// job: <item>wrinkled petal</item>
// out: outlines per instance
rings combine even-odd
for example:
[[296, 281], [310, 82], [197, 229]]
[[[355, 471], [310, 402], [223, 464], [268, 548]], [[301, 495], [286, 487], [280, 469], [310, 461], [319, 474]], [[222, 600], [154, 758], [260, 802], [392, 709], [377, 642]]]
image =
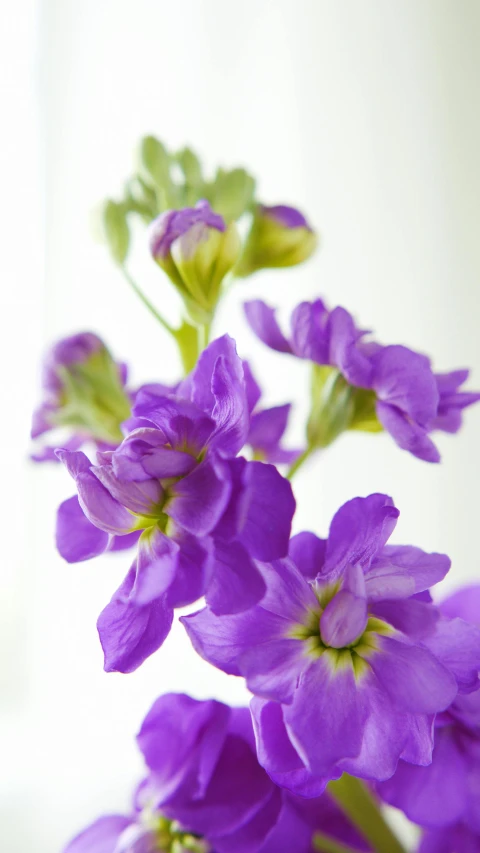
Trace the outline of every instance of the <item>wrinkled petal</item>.
[[219, 543], [215, 545], [211, 576], [207, 591], [207, 601], [213, 612], [218, 615], [242, 612], [260, 601], [266, 589], [264, 580], [255, 564], [241, 544], [237, 542], [227, 543]]
[[109, 543], [109, 535], [96, 527], [88, 520], [79, 504], [78, 497], [75, 495], [62, 503], [58, 509], [56, 527], [56, 546], [61, 556], [69, 563], [75, 563], [90, 559], [101, 554], [106, 550]]
[[289, 544], [289, 555], [297, 568], [304, 576], [307, 580], [314, 580], [318, 574], [322, 573], [325, 559], [327, 540], [322, 539], [310, 532], [304, 531], [292, 537]]
[[262, 601], [262, 609], [283, 617], [292, 625], [304, 625], [308, 615], [308, 611], [315, 611], [318, 607], [318, 601], [312, 588], [290, 559], [284, 559], [260, 565], [260, 569], [268, 587]]
[[450, 618], [459, 617], [465, 621], [480, 627], [480, 584], [472, 584], [461, 588], [440, 603], [439, 608], [443, 615]]
[[366, 598], [357, 596], [348, 590], [340, 590], [327, 605], [320, 618], [320, 631], [323, 642], [327, 645], [334, 648], [343, 648], [348, 646], [358, 639], [366, 628], [368, 615]]
[[175, 575], [168, 589], [167, 600], [169, 605], [173, 607], [182, 607], [193, 603], [204, 595], [211, 571], [211, 565], [213, 558], [213, 546], [210, 538], [200, 539], [189, 534], [185, 531], [175, 531], [173, 535], [175, 541], [180, 547], [176, 560], [176, 568]]
[[258, 760], [275, 783], [298, 795], [306, 797], [316, 797], [322, 794], [331, 776], [323, 777], [314, 776], [305, 766], [289, 739], [283, 718], [282, 705], [255, 697], [251, 701], [251, 709], [256, 739]]
[[292, 353], [292, 347], [281, 331], [275, 316], [275, 311], [260, 300], [253, 300], [248, 302], [244, 303], [244, 309], [247, 321], [251, 329], [261, 341], [271, 348], [280, 352], [287, 353]]
[[458, 618], [451, 619], [443, 618], [437, 622], [436, 629], [433, 635], [428, 637], [425, 642], [428, 647], [439, 660], [452, 672], [456, 679], [461, 692], [468, 692], [477, 689], [479, 685], [480, 655], [480, 629]]
[[292, 704], [284, 707], [284, 718], [290, 739], [305, 765], [317, 776], [331, 776], [336, 764], [340, 759], [357, 755], [361, 749], [363, 728], [368, 711], [362, 690], [358, 690], [351, 666], [338, 667], [335, 671], [324, 655], [311, 665], [302, 676]]
[[428, 426], [436, 415], [439, 401], [439, 395], [436, 381], [431, 369], [430, 362], [428, 358], [403, 346], [395, 345], [380, 348], [374, 355], [372, 359], [373, 369], [373, 387], [380, 401], [405, 413], [420, 426]]
[[290, 483], [282, 477], [274, 466], [259, 462], [244, 463], [243, 474], [244, 491], [237, 519], [237, 535], [246, 549], [254, 558], [264, 561], [274, 560], [287, 555], [292, 520], [295, 509], [295, 501]]
[[169, 491], [170, 496], [164, 508], [165, 512], [181, 526], [194, 535], [204, 536], [212, 531], [218, 522], [227, 504], [230, 493], [230, 483], [228, 479], [222, 476], [221, 469], [212, 465], [208, 460], [204, 460], [191, 473], [174, 484]]
[[366, 589], [370, 601], [405, 598], [428, 589], [443, 579], [449, 570], [452, 561], [445, 555], [435, 553], [429, 554], [412, 546], [387, 546], [373, 560], [366, 574]]
[[[190, 453], [166, 446], [172, 439], [171, 435], [167, 437], [162, 430], [144, 427], [135, 429], [126, 437], [120, 446], [112, 455], [112, 464], [115, 475], [122, 480], [127, 482], [148, 480], [152, 478], [167, 479], [171, 477], [183, 476], [191, 471], [196, 464], [196, 458]], [[168, 401], [169, 409], [176, 406], [172, 402]], [[175, 416], [180, 417], [174, 407]]]
[[248, 361], [243, 360], [243, 368], [248, 410], [250, 415], [261, 398], [261, 390], [259, 385], [256, 380]]
[[161, 646], [170, 630], [173, 619], [173, 609], [167, 606], [165, 598], [158, 599], [145, 606], [139, 606], [127, 600], [135, 583], [135, 570], [131, 569], [124, 581], [110, 602], [101, 613], [97, 622], [97, 627], [104, 654], [104, 668], [106, 672], [116, 671], [125, 673], [132, 672], [139, 667], [141, 663]]
[[440, 454], [434, 443], [429, 437], [426, 429], [410, 420], [406, 414], [396, 407], [377, 400], [376, 407], [377, 417], [386, 431], [390, 433], [400, 448], [408, 451], [418, 458], [429, 462], [436, 463], [440, 461]]
[[355, 498], [342, 506], [335, 515], [331, 523], [326, 549], [326, 557], [323, 571], [326, 576], [339, 577], [347, 564], [358, 564], [367, 569], [372, 560], [384, 546], [395, 527], [399, 512], [394, 506], [391, 498], [382, 494], [373, 494], [365, 498]]
[[432, 714], [446, 709], [456, 696], [457, 685], [452, 674], [428, 649], [389, 637], [378, 638], [380, 650], [369, 658], [369, 662], [381, 685], [397, 710], [417, 714]]
[[434, 758], [429, 766], [422, 767], [400, 762], [394, 776], [389, 780], [381, 784], [378, 789], [380, 795], [384, 800], [402, 810], [410, 820], [423, 826], [434, 827], [446, 826], [455, 822], [461, 818], [464, 812], [467, 796], [468, 774], [468, 766], [449, 729], [441, 729], [436, 731]]
[[242, 362], [238, 357], [233, 361], [228, 361], [224, 356], [220, 356], [215, 364], [211, 381], [212, 392], [215, 402], [212, 413], [212, 417], [216, 425], [215, 431], [210, 441], [211, 446], [227, 456], [235, 456], [245, 444], [249, 428], [249, 416]]
[[337, 366], [349, 383], [355, 386], [366, 388], [370, 388], [372, 383], [372, 365], [371, 361], [358, 345], [359, 333], [351, 316], [344, 308], [336, 307], [330, 314], [328, 323], [330, 339], [329, 354], [329, 363]]
[[411, 639], [423, 640], [434, 632], [439, 618], [439, 611], [430, 603], [411, 598], [401, 600], [397, 599], [376, 602], [370, 608], [370, 613], [400, 631]]
[[120, 534], [131, 532], [133, 519], [131, 514], [116, 500], [110, 494], [93, 473], [91, 463], [83, 452], [57, 451], [57, 456], [65, 465], [68, 471], [75, 481], [77, 487], [80, 506], [91, 523], [107, 533]]
[[161, 503], [163, 491], [158, 480], [149, 479], [138, 482], [120, 480], [114, 473], [112, 464], [106, 463], [92, 468], [93, 473], [116, 501], [132, 512], [143, 515], [155, 514], [156, 507]]
[[248, 442], [252, 447], [267, 450], [277, 447], [286, 429], [289, 415], [291, 408], [291, 404], [286, 404], [265, 409], [253, 415], [251, 420], [250, 429], [248, 435]]
[[320, 364], [329, 364], [329, 351], [328, 312], [322, 300], [318, 299], [311, 303], [303, 302], [298, 305], [293, 312], [291, 317], [292, 335], [292, 345], [295, 355], [301, 358], [310, 360]]
[[251, 853], [258, 850], [265, 839], [276, 822], [281, 809], [282, 801], [282, 795], [280, 790], [273, 787], [270, 796], [250, 819], [231, 833], [221, 836], [216, 835], [215, 831], [209, 833], [209, 839], [215, 846], [215, 853]]
[[118, 839], [124, 831], [132, 822], [131, 818], [119, 815], [103, 816], [74, 838], [64, 849], [63, 853], [114, 853]]
[[134, 585], [126, 600], [133, 602], [139, 606], [146, 605], [161, 597], [170, 587], [175, 577], [179, 550], [179, 545], [157, 529], [151, 528], [142, 534], [139, 541], [136, 562], [136, 573]]

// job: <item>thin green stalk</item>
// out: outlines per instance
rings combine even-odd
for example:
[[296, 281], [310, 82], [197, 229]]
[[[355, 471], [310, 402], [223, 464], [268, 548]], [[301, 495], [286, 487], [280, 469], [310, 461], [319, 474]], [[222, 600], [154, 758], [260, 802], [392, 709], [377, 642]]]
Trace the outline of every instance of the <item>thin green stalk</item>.
[[198, 342], [199, 354], [209, 345], [211, 325], [209, 322], [208, 324], [204, 324], [198, 327]]
[[176, 331], [165, 319], [149, 300], [129, 273], [125, 266], [122, 264], [121, 269], [126, 279], [136, 294], [154, 317], [168, 333], [175, 337]]
[[315, 452], [315, 448], [311, 447], [307, 447], [305, 451], [297, 457], [290, 467], [286, 475], [287, 480], [291, 480], [307, 459]]
[[407, 853], [385, 820], [375, 799], [366, 786], [361, 780], [344, 773], [340, 779], [329, 783], [328, 791], [338, 805], [363, 836], [370, 844], [375, 853]]
[[313, 840], [314, 849], [320, 853], [359, 853], [356, 850], [322, 833], [316, 833]]

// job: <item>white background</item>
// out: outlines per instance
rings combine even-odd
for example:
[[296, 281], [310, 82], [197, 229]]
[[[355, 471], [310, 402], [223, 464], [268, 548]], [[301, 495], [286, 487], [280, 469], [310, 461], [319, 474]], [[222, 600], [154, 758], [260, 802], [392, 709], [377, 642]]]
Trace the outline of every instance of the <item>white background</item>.
[[[217, 329], [236, 335], [241, 353], [253, 357], [271, 403], [300, 398], [307, 386], [305, 365], [263, 350], [245, 328], [238, 306], [244, 297], [261, 296], [282, 306], [285, 317], [298, 300], [321, 294], [332, 304], [344, 304], [384, 342], [401, 342], [433, 355], [437, 368], [473, 367], [472, 387], [480, 386], [479, 318], [480, 115], [478, 110], [480, 6], [476, 0], [248, 0], [81, 0], [27, 0], [6, 6], [0, 35], [2, 142], [1, 356], [2, 374], [2, 554], [0, 620], [1, 737], [0, 848], [11, 853], [56, 853], [75, 830], [104, 811], [125, 809], [131, 783], [141, 771], [132, 736], [152, 701], [164, 690], [181, 690], [241, 703], [245, 697], [241, 683], [218, 673], [196, 658], [180, 628], [175, 630], [162, 650], [132, 676], [104, 675], [94, 620], [127, 569], [125, 554], [71, 567], [63, 563], [53, 548], [54, 509], [73, 490], [61, 469], [27, 465], [29, 414], [37, 398], [39, 357], [45, 346], [59, 336], [89, 327], [103, 335], [116, 355], [130, 362], [134, 381], [175, 379], [178, 364], [170, 346], [91, 236], [91, 210], [105, 195], [115, 195], [131, 168], [133, 149], [140, 135], [153, 131], [172, 148], [188, 143], [197, 148], [209, 166], [244, 164], [259, 177], [261, 197], [268, 203], [290, 202], [302, 208], [322, 234], [322, 248], [316, 259], [299, 270], [260, 275], [239, 287], [225, 308]], [[298, 477], [296, 529], [309, 527], [324, 535], [333, 512], [348, 498], [374, 491], [391, 492], [402, 513], [395, 539], [448, 553], [454, 561], [449, 587], [478, 576], [479, 410], [469, 412], [461, 436], [438, 438], [444, 462], [432, 467], [398, 450], [387, 436], [347, 435]], [[160, 272], [146, 261], [140, 232], [133, 264], [152, 297], [175, 320], [176, 302]], [[301, 438], [301, 403], [291, 439]]]

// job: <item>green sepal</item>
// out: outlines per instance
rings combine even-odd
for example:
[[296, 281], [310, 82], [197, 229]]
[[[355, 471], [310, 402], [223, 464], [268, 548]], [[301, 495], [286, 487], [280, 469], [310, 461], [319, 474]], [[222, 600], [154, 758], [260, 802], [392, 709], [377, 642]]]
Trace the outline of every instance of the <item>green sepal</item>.
[[376, 415], [376, 396], [373, 391], [352, 386], [335, 367], [313, 363], [312, 368], [311, 399], [311, 408], [307, 426], [308, 447], [317, 449], [327, 447], [345, 430], [354, 430], [370, 432], [381, 432], [383, 428]]
[[181, 326], [175, 332], [175, 337], [179, 350], [185, 374], [190, 373], [194, 368], [198, 359], [198, 328], [187, 321], [185, 319]]
[[232, 221], [237, 220], [247, 211], [251, 209], [254, 202], [255, 180], [244, 168], [236, 168], [229, 171], [219, 168], [213, 181], [206, 188], [206, 197], [215, 212], [223, 216], [227, 224]]
[[130, 243], [130, 234], [127, 219], [127, 213], [124, 204], [115, 202], [111, 200], [107, 200], [104, 205], [102, 213], [103, 230], [104, 236], [113, 258], [118, 264], [122, 265], [127, 257]]

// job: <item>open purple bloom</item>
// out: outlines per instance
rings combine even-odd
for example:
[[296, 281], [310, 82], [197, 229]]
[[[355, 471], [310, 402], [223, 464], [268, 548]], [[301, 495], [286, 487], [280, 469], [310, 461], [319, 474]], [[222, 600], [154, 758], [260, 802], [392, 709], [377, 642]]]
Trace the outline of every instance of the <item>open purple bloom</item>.
[[255, 459], [276, 464], [284, 464], [291, 465], [300, 454], [301, 450], [287, 450], [280, 445], [286, 429], [291, 408], [290, 403], [263, 409], [258, 406], [261, 396], [261, 390], [252, 372], [248, 362], [244, 362], [244, 372], [249, 410], [251, 411], [250, 426], [247, 438], [247, 444], [251, 447]]
[[446, 555], [427, 554], [415, 547], [386, 545], [399, 514], [390, 498], [376, 494], [348, 502], [334, 516], [326, 542], [310, 533], [300, 533], [291, 540], [290, 558], [261, 566], [267, 590], [261, 602], [242, 614], [218, 616], [208, 607], [182, 620], [198, 653], [227, 673], [243, 676], [255, 697], [252, 704], [260, 762], [277, 783], [302, 796], [318, 796], [329, 779], [338, 777], [344, 771], [368, 779], [385, 780], [393, 775], [399, 759], [424, 766], [431, 761], [433, 716], [449, 707], [460, 690], [472, 690], [477, 683], [480, 660], [480, 636], [477, 629], [462, 621], [449, 621], [447, 631], [438, 629], [439, 615], [425, 591], [444, 577], [450, 565]]
[[438, 462], [440, 458], [438, 451], [430, 436], [435, 429], [454, 433], [460, 428], [462, 410], [480, 400], [480, 394], [460, 391], [460, 387], [469, 375], [464, 370], [446, 374], [434, 374], [428, 358], [403, 346], [383, 346], [368, 340], [365, 332], [357, 328], [351, 315], [339, 306], [330, 311], [321, 300], [301, 303], [292, 314], [290, 338], [285, 337], [277, 322], [274, 310], [257, 300], [246, 303], [245, 309], [248, 322], [259, 338], [272, 349], [308, 360], [321, 367], [316, 376], [318, 394], [317, 407], [321, 401], [316, 421], [310, 423], [310, 441], [317, 446], [326, 446], [344, 429], [375, 431], [383, 428], [390, 433], [399, 446], [425, 461]]
[[161, 645], [171, 627], [173, 609], [193, 602], [205, 594], [215, 613], [237, 612], [259, 601], [266, 587], [254, 559], [269, 560], [286, 554], [295, 503], [290, 485], [273, 466], [236, 457], [246, 440], [249, 428], [249, 414], [242, 362], [237, 356], [233, 340], [227, 336], [214, 341], [203, 353], [194, 372], [177, 387], [175, 395], [165, 396], [153, 386], [137, 392], [132, 417], [124, 426], [128, 434], [115, 450], [99, 453], [94, 466], [82, 452], [59, 451], [59, 455], [77, 484], [78, 497], [64, 502], [58, 510], [57, 544], [63, 557], [70, 563], [92, 558], [110, 548], [113, 537], [139, 536], [136, 558], [126, 578], [99, 618], [98, 628], [105, 655], [105, 669], [130, 672]]
[[[48, 352], [43, 365], [42, 382], [43, 402], [34, 412], [31, 433], [32, 438], [36, 439], [54, 430], [63, 429], [64, 433], [63, 441], [56, 445], [72, 451], [79, 449], [84, 443], [91, 443], [99, 449], [106, 449], [116, 446], [122, 439], [120, 424], [130, 416], [131, 405], [129, 396], [125, 389], [127, 375], [126, 366], [115, 362], [101, 339], [91, 332], [84, 332], [60, 340]], [[31, 457], [36, 461], [56, 461], [55, 447], [44, 446]]]
[[150, 774], [137, 790], [131, 815], [125, 816], [107, 816], [95, 822], [68, 845], [64, 853], [154, 853], [158, 851], [187, 850], [202, 853], [311, 853], [313, 832], [322, 830], [338, 840], [354, 844], [358, 850], [365, 850], [361, 840], [327, 795], [308, 802], [278, 788], [258, 763], [250, 714], [247, 708], [231, 708], [217, 701], [199, 701], [182, 694], [166, 694], [156, 701], [142, 724], [137, 740]]
[[[432, 762], [428, 767], [416, 767], [400, 762], [394, 777], [378, 786], [378, 792], [386, 801], [402, 809], [412, 821], [429, 828], [440, 828], [462, 823], [480, 838], [480, 689], [457, 696], [449, 708], [436, 719], [434, 748]], [[466, 638], [467, 632], [465, 624], [472, 623], [480, 627], [480, 585], [461, 589], [441, 605], [442, 619], [433, 641], [436, 648], [441, 649], [457, 658], [457, 665], [467, 656], [466, 639], [459, 645], [456, 639], [459, 635]], [[468, 630], [472, 643], [480, 643], [480, 632], [473, 634]], [[457, 847], [462, 850], [469, 848]]]

